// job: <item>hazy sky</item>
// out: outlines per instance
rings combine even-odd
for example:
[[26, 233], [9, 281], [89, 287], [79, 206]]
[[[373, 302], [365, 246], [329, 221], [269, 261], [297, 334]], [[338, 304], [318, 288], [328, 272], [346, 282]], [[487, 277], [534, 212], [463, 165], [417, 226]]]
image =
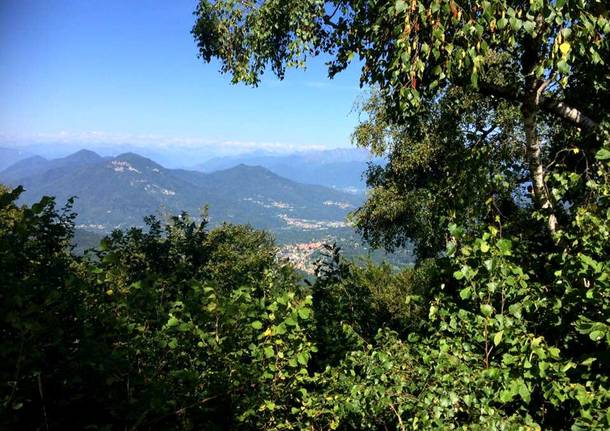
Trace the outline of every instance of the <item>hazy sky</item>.
[[322, 60], [311, 63], [307, 71], [292, 71], [282, 83], [269, 73], [259, 88], [231, 85], [229, 77], [218, 74], [218, 64], [206, 64], [199, 60], [190, 30], [194, 21], [195, 0], [0, 0], [0, 140], [5, 142], [23, 141], [129, 143], [159, 145], [221, 145], [247, 149], [303, 149], [317, 146], [330, 148], [350, 145], [349, 138], [358, 116], [350, 112], [361, 91], [358, 87], [359, 70], [355, 66], [331, 81]]

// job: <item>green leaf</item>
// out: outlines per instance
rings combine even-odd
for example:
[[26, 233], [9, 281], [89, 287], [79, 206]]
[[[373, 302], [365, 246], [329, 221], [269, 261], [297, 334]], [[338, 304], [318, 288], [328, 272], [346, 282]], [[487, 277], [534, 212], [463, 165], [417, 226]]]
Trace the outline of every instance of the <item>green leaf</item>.
[[519, 390], [518, 392], [522, 399], [527, 403], [529, 403], [530, 399], [531, 392], [525, 382], [522, 382], [519, 386]]
[[596, 153], [596, 159], [601, 160], [606, 160], [610, 159], [610, 150], [603, 148]]
[[507, 403], [512, 401], [514, 397], [514, 394], [512, 393], [513, 392], [508, 390], [504, 390], [500, 392], [500, 401], [504, 403]]
[[286, 333], [286, 325], [282, 324], [279, 325], [274, 327], [272, 332], [276, 335], [282, 335]]
[[397, 0], [395, 6], [396, 11], [399, 13], [401, 13], [405, 11], [408, 7], [408, 5], [406, 1], [404, 0]]
[[603, 330], [593, 330], [589, 335], [590, 339], [593, 341], [598, 341], [602, 339], [603, 338], [605, 334]]
[[563, 74], [568, 74], [570, 69], [568, 63], [562, 60], [557, 63], [557, 70]]
[[460, 291], [460, 297], [464, 300], [470, 299], [472, 295], [472, 291], [470, 287], [466, 287]]
[[103, 238], [100, 242], [99, 247], [98, 247], [100, 251], [107, 251], [110, 247], [110, 240], [107, 238]]
[[310, 316], [310, 309], [308, 308], [300, 308], [297, 310], [300, 318], [304, 320], [308, 319]]
[[495, 346], [497, 346], [501, 343], [503, 335], [503, 331], [498, 331], [494, 336], [493, 341]]
[[262, 326], [262, 322], [258, 321], [255, 321], [251, 323], [252, 328], [256, 329], [257, 330], [261, 329], [263, 325]]
[[511, 26], [514, 31], [518, 31], [521, 27], [522, 26], [522, 22], [520, 19], [512, 17], [509, 21]]
[[477, 88], [478, 86], [478, 73], [475, 71], [477, 70], [473, 70], [471, 74], [471, 83], [472, 87]]
[[307, 361], [308, 359], [306, 354], [302, 352], [299, 352], [297, 355], [297, 361], [302, 365], [307, 365]]
[[263, 349], [263, 352], [266, 358], [270, 358], [274, 357], [275, 353], [272, 347], [270, 346], [268, 346]]
[[458, 238], [462, 237], [464, 234], [464, 228], [460, 227], [454, 223], [452, 223], [448, 225], [448, 230], [451, 236]]
[[502, 253], [506, 254], [510, 252], [512, 248], [512, 243], [510, 240], [506, 239], [502, 239], [498, 241], [497, 246], [500, 250]]
[[494, 268], [494, 260], [492, 259], [486, 259], [483, 263], [488, 272], [492, 272]]
[[487, 304], [483, 304], [480, 306], [480, 310], [483, 315], [487, 317], [491, 316], [493, 312], [493, 308], [491, 305]]
[[523, 23], [523, 27], [526, 32], [530, 34], [532, 34], [533, 33], [535, 29], [535, 25], [534, 22], [530, 21], [527, 21]]
[[579, 253], [579, 258], [581, 262], [587, 266], [592, 268], [596, 271], [598, 271], [600, 266], [600, 264], [589, 256], [582, 254]]

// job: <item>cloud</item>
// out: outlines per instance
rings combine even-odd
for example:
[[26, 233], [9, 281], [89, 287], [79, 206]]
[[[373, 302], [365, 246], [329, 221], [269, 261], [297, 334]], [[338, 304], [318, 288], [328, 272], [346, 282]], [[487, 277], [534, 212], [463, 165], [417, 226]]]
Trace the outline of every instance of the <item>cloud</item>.
[[101, 131], [75, 132], [62, 131], [51, 133], [9, 134], [0, 134], [0, 142], [9, 143], [13, 145], [50, 144], [64, 144], [103, 147], [111, 148], [117, 146], [126, 145], [160, 149], [198, 150], [209, 148], [221, 153], [236, 153], [259, 150], [279, 153], [306, 150], [319, 150], [328, 149], [324, 146], [312, 144], [300, 144], [281, 142], [270, 142], [227, 140], [211, 140], [198, 137], [170, 137], [161, 135], [151, 134], [109, 133]]

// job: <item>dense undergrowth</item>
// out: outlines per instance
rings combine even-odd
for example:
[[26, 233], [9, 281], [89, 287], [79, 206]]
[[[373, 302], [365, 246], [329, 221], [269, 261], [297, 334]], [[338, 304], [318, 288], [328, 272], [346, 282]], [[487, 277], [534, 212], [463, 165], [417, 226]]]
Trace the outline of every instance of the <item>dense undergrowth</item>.
[[226, 225], [210, 230], [183, 214], [163, 225], [151, 217], [147, 228], [115, 232], [82, 258], [69, 253], [74, 218], [69, 205], [60, 211], [49, 197], [28, 208], [15, 204], [21, 190], [3, 190], [0, 200], [1, 345], [1, 427], [9, 429], [605, 429], [610, 426], [610, 325], [610, 188], [607, 150], [599, 151], [594, 172], [557, 178], [557, 195], [578, 189], [589, 197], [569, 214], [552, 248], [535, 234], [504, 234], [512, 229], [497, 222], [475, 232], [450, 224], [445, 254], [397, 273], [383, 265], [357, 265], [343, 259], [335, 248], [329, 247], [313, 284], [303, 283], [290, 266], [276, 259], [272, 237], [247, 227]]

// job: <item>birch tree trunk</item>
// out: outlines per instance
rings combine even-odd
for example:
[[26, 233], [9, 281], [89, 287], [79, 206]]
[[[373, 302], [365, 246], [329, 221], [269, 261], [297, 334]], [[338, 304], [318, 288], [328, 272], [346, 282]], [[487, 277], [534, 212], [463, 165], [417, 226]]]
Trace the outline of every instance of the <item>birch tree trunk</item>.
[[536, 78], [534, 71], [538, 62], [540, 45], [539, 41], [528, 39], [524, 45], [524, 52], [522, 60], [522, 70], [525, 81], [521, 110], [526, 141], [526, 152], [528, 168], [532, 185], [534, 204], [548, 214], [547, 225], [551, 235], [557, 231], [558, 223], [554, 211], [552, 199], [545, 183], [545, 171], [542, 160], [541, 145], [537, 129], [540, 94], [544, 84]]

